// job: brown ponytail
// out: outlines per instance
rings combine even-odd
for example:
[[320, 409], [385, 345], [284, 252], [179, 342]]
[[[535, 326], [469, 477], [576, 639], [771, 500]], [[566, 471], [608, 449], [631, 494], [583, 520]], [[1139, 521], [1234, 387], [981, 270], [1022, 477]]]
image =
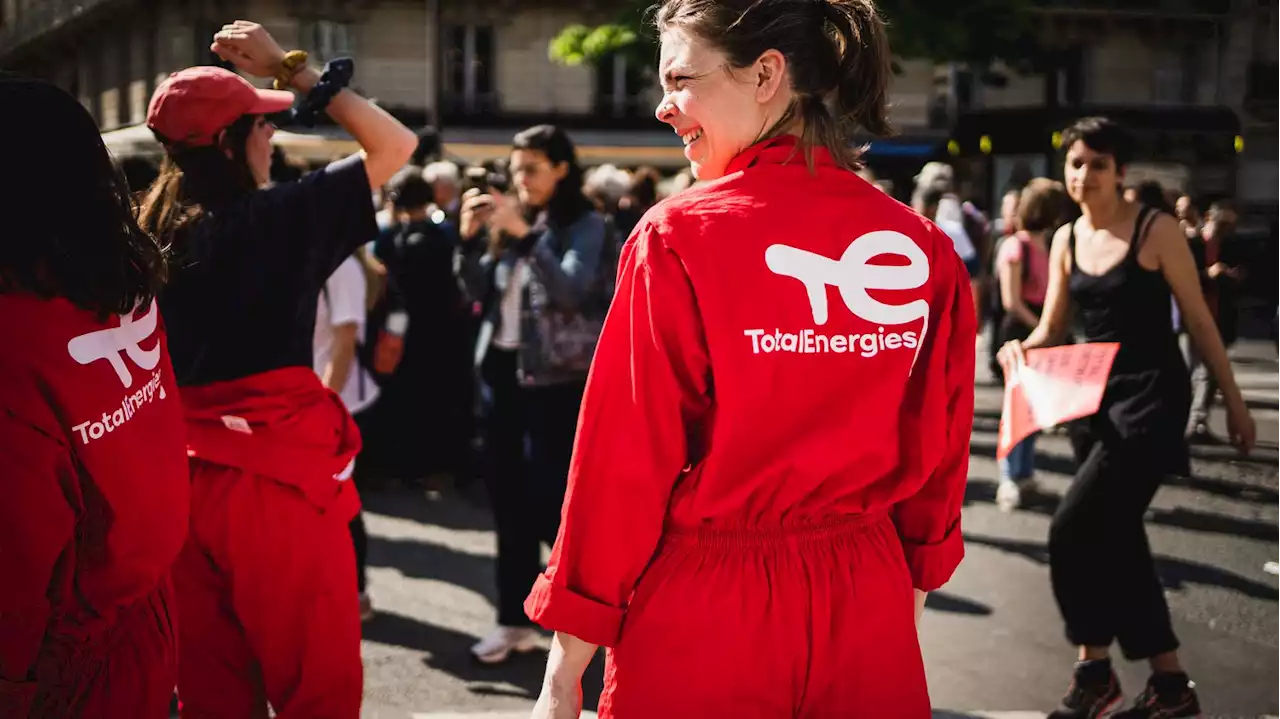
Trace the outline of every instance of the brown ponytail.
[[886, 30], [872, 0], [664, 0], [653, 19], [659, 31], [675, 25], [687, 29], [723, 51], [734, 68], [747, 67], [769, 49], [775, 49], [786, 58], [795, 99], [785, 113], [760, 139], [779, 135], [798, 118], [804, 121], [800, 144], [812, 166], [811, 148], [825, 147], [840, 166], [853, 171], [861, 167], [862, 148], [850, 147], [850, 138], [859, 127], [876, 138], [893, 134], [887, 115], [887, 94], [892, 75], [891, 54]]

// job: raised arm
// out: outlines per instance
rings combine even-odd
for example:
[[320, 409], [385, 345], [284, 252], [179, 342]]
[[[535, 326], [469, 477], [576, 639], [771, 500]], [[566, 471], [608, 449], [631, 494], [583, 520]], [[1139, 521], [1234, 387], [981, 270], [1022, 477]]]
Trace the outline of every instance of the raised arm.
[[[379, 189], [406, 164], [417, 146], [418, 138], [413, 132], [385, 111], [349, 89], [344, 89], [333, 98], [326, 109], [331, 118], [353, 137], [361, 147], [371, 189]], [[274, 78], [284, 63], [285, 51], [259, 23], [238, 20], [224, 27], [214, 37], [211, 50], [246, 73], [263, 78]], [[300, 93], [309, 93], [322, 76], [315, 68], [307, 67], [294, 74], [290, 84]]]

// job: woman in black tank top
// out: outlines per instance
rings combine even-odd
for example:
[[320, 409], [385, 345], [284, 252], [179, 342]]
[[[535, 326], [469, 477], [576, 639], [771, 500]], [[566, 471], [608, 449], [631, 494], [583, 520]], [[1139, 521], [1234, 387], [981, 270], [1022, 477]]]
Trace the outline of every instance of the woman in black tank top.
[[1063, 133], [1066, 185], [1084, 216], [1056, 232], [1051, 251], [1048, 290], [1039, 326], [1023, 342], [1011, 341], [999, 353], [1005, 369], [1023, 361], [1023, 350], [1056, 345], [1064, 334], [1070, 307], [1074, 305], [1085, 342], [1120, 343], [1099, 412], [1075, 424], [1071, 436], [1079, 470], [1053, 518], [1049, 541], [1051, 579], [1068, 638], [1080, 651], [1074, 679], [1053, 719], [1097, 717], [1117, 709], [1123, 698], [1109, 659], [1109, 647], [1116, 640], [1128, 660], [1147, 659], [1154, 673], [1132, 707], [1116, 716], [1135, 718], [1200, 716], [1198, 700], [1176, 654], [1178, 644], [1143, 526], [1144, 513], [1165, 476], [1188, 471], [1184, 433], [1190, 405], [1190, 384], [1171, 323], [1170, 294], [1175, 298], [1193, 339], [1220, 383], [1227, 403], [1229, 436], [1243, 453], [1252, 448], [1255, 428], [1232, 373], [1227, 354], [1202, 295], [1191, 252], [1173, 216], [1121, 199], [1118, 188], [1133, 142], [1121, 127], [1101, 117], [1079, 121]]

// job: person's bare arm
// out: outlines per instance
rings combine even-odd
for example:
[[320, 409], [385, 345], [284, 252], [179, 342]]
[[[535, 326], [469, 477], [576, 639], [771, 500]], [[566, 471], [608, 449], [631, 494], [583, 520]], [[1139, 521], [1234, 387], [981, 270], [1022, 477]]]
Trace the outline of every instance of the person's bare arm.
[[[385, 111], [349, 89], [342, 89], [330, 102], [326, 111], [343, 129], [350, 133], [362, 149], [371, 189], [379, 189], [407, 163], [417, 146], [418, 138], [413, 132]], [[238, 20], [223, 27], [214, 37], [211, 50], [246, 73], [263, 78], [275, 78], [285, 58], [285, 51], [259, 23]], [[291, 82], [293, 88], [303, 94], [309, 92], [322, 77], [316, 69], [308, 67], [295, 73]]]
[[322, 378], [324, 386], [336, 392], [341, 392], [355, 363], [358, 327], [357, 323], [346, 323], [332, 327], [334, 337], [333, 348], [330, 361], [324, 370]]
[[[380, 107], [348, 89], [344, 89], [331, 100], [326, 111], [332, 119], [352, 136], [361, 147], [371, 188], [382, 188], [409, 160], [418, 145], [418, 138], [413, 132]], [[317, 69], [309, 67], [294, 75], [293, 87], [303, 93], [309, 92], [322, 76]]]
[[1198, 352], [1219, 384], [1227, 406], [1233, 438], [1242, 451], [1251, 450], [1254, 439], [1254, 430], [1241, 392], [1235, 380], [1228, 356], [1217, 327], [1203, 295], [1193, 256], [1175, 221], [1167, 216], [1161, 215], [1152, 223], [1147, 240], [1158, 261], [1160, 271], [1170, 287], [1181, 313], [1183, 323], [1191, 337]]

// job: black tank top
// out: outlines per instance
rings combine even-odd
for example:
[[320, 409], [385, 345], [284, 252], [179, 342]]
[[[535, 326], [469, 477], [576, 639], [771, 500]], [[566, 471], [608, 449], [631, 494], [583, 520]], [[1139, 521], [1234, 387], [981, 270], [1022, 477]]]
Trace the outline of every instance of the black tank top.
[[1095, 417], [1110, 427], [1094, 425], [1095, 431], [1124, 440], [1142, 438], [1163, 444], [1170, 450], [1168, 458], [1179, 466], [1184, 460], [1176, 448], [1185, 448], [1184, 434], [1190, 403], [1190, 383], [1172, 324], [1171, 289], [1160, 271], [1147, 270], [1138, 263], [1139, 251], [1159, 211], [1145, 206], [1139, 212], [1129, 250], [1121, 262], [1099, 275], [1089, 274], [1078, 268], [1075, 227], [1072, 223], [1069, 240], [1071, 263], [1069, 290], [1084, 342], [1115, 342], [1120, 344], [1100, 411]]

